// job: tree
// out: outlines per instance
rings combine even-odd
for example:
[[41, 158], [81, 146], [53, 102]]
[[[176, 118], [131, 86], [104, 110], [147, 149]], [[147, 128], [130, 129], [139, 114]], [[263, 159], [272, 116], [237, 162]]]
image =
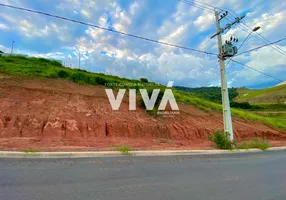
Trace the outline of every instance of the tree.
[[140, 78], [139, 80], [144, 83], [148, 83], [149, 82], [147, 78]]

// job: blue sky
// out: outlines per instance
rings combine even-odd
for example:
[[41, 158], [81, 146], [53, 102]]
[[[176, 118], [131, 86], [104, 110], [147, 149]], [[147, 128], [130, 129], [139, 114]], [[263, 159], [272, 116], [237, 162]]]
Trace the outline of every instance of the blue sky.
[[[189, 51], [177, 49], [137, 39], [119, 35], [98, 29], [36, 14], [0, 7], [0, 50], [11, 52], [11, 42], [15, 39], [15, 53], [58, 59], [63, 61], [67, 65], [74, 68], [78, 66], [78, 50], [81, 50], [81, 67], [90, 71], [116, 75], [129, 78], [135, 78], [146, 77], [150, 80], [166, 84], [169, 81], [174, 81], [174, 85], [194, 87], [205, 86], [216, 86], [220, 84], [220, 77], [217, 57]], [[208, 39], [215, 31], [214, 15], [208, 11], [174, 0], [105, 0], [0, 0], [1, 3], [33, 9], [87, 22], [105, 27], [146, 37], [210, 52], [217, 53], [216, 39]], [[280, 0], [267, 1], [263, 0], [200, 0], [200, 2], [232, 10], [238, 15], [247, 14], [243, 22], [250, 27], [260, 26], [261, 28], [258, 32], [272, 42], [286, 36], [286, 1]], [[236, 60], [283, 80], [286, 80], [286, 58], [271, 47], [267, 47], [237, 57]], [[238, 87], [245, 86], [253, 88], [260, 88], [275, 85], [280, 82], [239, 65], [232, 63], [227, 66], [228, 85], [232, 87]], [[239, 38], [238, 47], [248, 33], [239, 26], [235, 25], [223, 35], [223, 40], [232, 35]], [[263, 41], [251, 36], [239, 51], [242, 51], [264, 44]], [[276, 44], [280, 48], [286, 51], [286, 41]], [[222, 26], [226, 24], [228, 20], [222, 20]]]

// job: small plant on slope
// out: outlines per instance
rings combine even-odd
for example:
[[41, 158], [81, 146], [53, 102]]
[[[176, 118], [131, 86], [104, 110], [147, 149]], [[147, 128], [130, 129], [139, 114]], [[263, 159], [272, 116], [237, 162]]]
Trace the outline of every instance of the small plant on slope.
[[234, 145], [234, 143], [229, 140], [229, 134], [226, 134], [219, 130], [215, 130], [213, 136], [209, 136], [208, 139], [213, 142], [214, 142], [217, 148], [222, 149], [232, 150]]

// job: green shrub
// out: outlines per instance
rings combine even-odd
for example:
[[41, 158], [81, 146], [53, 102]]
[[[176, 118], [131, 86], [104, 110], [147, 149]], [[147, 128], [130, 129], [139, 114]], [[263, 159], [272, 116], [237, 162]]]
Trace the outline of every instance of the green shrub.
[[230, 107], [234, 108], [245, 109], [261, 109], [259, 106], [255, 105], [248, 104], [250, 103], [248, 102], [239, 102], [231, 101], [230, 103]]
[[84, 82], [88, 82], [88, 77], [84, 74], [80, 72], [74, 72], [73, 74], [72, 72], [70, 79], [71, 77], [71, 80], [77, 83], [84, 81]]
[[149, 82], [147, 78], [140, 78], [139, 80], [144, 83], [148, 83]]
[[121, 152], [122, 155], [130, 155], [128, 156], [133, 155], [129, 152], [132, 150], [129, 146], [125, 145], [121, 145], [117, 147], [116, 148], [117, 151]]
[[49, 62], [52, 61], [46, 58], [39, 58], [39, 61], [45, 62]]
[[250, 109], [253, 107], [247, 102], [240, 102], [242, 103], [239, 102], [231, 101], [230, 104], [231, 107], [245, 109]]
[[233, 148], [234, 143], [229, 140], [229, 134], [226, 134], [219, 130], [215, 130], [213, 136], [209, 136], [209, 138], [208, 139], [213, 142], [214, 142], [217, 148], [222, 149], [232, 150]]
[[69, 73], [63, 70], [60, 70], [58, 73], [58, 77], [61, 78], [65, 78], [69, 77]]
[[[157, 98], [153, 109], [151, 110], [147, 110], [146, 106], [142, 97], [141, 99], [140, 97], [139, 101], [139, 105], [146, 110], [146, 112], [152, 116], [157, 116], [158, 110], [158, 108], [162, 99], [164, 94], [164, 90], [160, 89], [160, 91]], [[147, 90], [147, 91], [149, 98], [151, 97], [153, 90], [154, 89], [151, 89]]]
[[[157, 109], [162, 99], [164, 94], [164, 90], [160, 89], [160, 91], [156, 100], [154, 107], [154, 110], [156, 107]], [[146, 109], [146, 106], [142, 97], [141, 99], [140, 97], [139, 101], [139, 105], [145, 109]], [[150, 99], [151, 95], [152, 97], [153, 89], [149, 89], [148, 88], [147, 93]]]
[[59, 77], [57, 72], [53, 70], [49, 70], [51, 71], [47, 71], [44, 73], [42, 73], [42, 76], [50, 78], [58, 78]]
[[62, 67], [62, 65], [59, 61], [53, 60], [50, 61], [50, 62], [52, 65]]
[[13, 56], [14, 60], [15, 59], [27, 60], [27, 56], [18, 54], [19, 55], [10, 55]]
[[14, 63], [15, 60], [13, 58], [9, 57], [8, 56], [5, 60], [5, 61], [10, 63]]
[[94, 77], [95, 83], [99, 85], [105, 85], [105, 83], [107, 83], [106, 79], [105, 79], [101, 77]]
[[240, 149], [248, 149], [257, 148], [263, 150], [263, 151], [269, 148], [270, 146], [268, 142], [264, 140], [260, 140], [256, 139], [248, 142], [244, 141], [237, 144], [237, 147]]
[[80, 72], [84, 72], [88, 73], [88, 71], [83, 69], [73, 69]]

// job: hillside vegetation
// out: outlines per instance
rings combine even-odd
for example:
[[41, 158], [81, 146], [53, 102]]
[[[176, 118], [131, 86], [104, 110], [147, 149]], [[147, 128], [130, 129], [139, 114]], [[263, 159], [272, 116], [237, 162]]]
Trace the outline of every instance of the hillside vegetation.
[[[185, 87], [175, 86], [176, 89], [194, 94], [199, 97], [203, 99], [221, 104], [222, 102], [221, 88], [219, 87], [203, 87], [193, 88]], [[257, 109], [258, 107], [259, 106], [251, 105], [247, 102], [239, 102], [235, 101], [236, 97], [238, 97], [239, 93], [237, 92], [237, 88], [230, 88], [228, 89], [229, 93], [230, 105], [231, 108], [245, 109]]]
[[281, 119], [286, 119], [286, 84], [281, 84], [283, 85], [276, 86], [269, 88], [258, 90], [252, 90], [245, 88], [241, 88], [237, 89], [239, 96], [235, 98], [235, 101], [240, 102], [248, 103], [252, 106], [251, 110], [255, 113], [261, 116], [272, 117], [270, 118]]
[[[122, 83], [122, 85], [130, 83], [138, 83], [141, 81], [127, 79], [116, 76], [109, 75], [98, 73], [91, 73], [84, 70], [78, 69], [74, 69], [63, 67], [62, 64], [57, 61], [43, 58], [39, 58], [19, 56], [0, 56], [0, 71], [12, 75], [18, 75], [32, 77], [38, 77], [59, 78], [66, 79], [80, 84], [103, 85], [110, 83], [116, 84], [117, 83]], [[112, 85], [109, 86], [112, 87]]]
[[[119, 87], [122, 88], [122, 87], [129, 88], [136, 88], [145, 87], [141, 85], [142, 81], [138, 80], [133, 80], [105, 74], [101, 73], [93, 73], [83, 70], [67, 68], [63, 67], [59, 62], [42, 58], [35, 58], [19, 56], [9, 56], [1, 57], [0, 55], [0, 72], [11, 75], [24, 76], [28, 78], [41, 77], [55, 78], [59, 78], [69, 80], [81, 84], [101, 85], [104, 86], [109, 83], [110, 84], [106, 86], [118, 88], [118, 86], [112, 86], [112, 84], [117, 83], [125, 84]], [[221, 112], [222, 108], [220, 104], [203, 99], [191, 93], [186, 92], [182, 91], [174, 90], [174, 94], [178, 102], [195, 106], [196, 107], [207, 112], [212, 110]], [[286, 120], [284, 119], [261, 116], [241, 109], [232, 109], [232, 114], [246, 120], [259, 122], [273, 126], [281, 129], [286, 130]], [[158, 84], [155, 86], [148, 86], [148, 88], [164, 88], [164, 86]], [[133, 86], [135, 82], [139, 85]]]
[[235, 99], [240, 102], [244, 102], [246, 101], [250, 103], [261, 104], [265, 104], [270, 103], [274, 104], [275, 103], [285, 103], [286, 101], [286, 85], [279, 85], [281, 86], [277, 86], [269, 88], [258, 90], [251, 90], [244, 88], [237, 89], [239, 96]]
[[[193, 88], [177, 86], [175, 88], [178, 90], [183, 90], [181, 91], [189, 92], [193, 93], [202, 98], [207, 100], [219, 103], [221, 103], [221, 88], [219, 87], [203, 87]], [[228, 93], [229, 91], [229, 96], [230, 100], [231, 100], [235, 98], [239, 95], [236, 88], [229, 88]]]

